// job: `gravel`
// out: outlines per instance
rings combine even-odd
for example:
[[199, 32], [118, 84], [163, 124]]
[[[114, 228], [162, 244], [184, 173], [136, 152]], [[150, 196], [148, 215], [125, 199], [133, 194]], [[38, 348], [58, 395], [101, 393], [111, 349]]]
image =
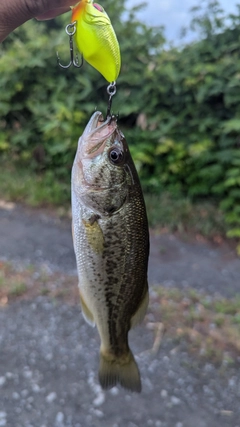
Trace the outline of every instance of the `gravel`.
[[174, 344], [168, 339], [164, 339], [157, 355], [153, 356], [145, 351], [151, 348], [153, 341], [153, 334], [143, 325], [130, 333], [130, 342], [139, 365], [142, 377], [143, 389], [142, 394], [132, 394], [117, 387], [104, 393], [97, 380], [99, 341], [96, 329], [90, 327], [84, 322], [79, 307], [52, 301], [45, 297], [37, 297], [34, 301], [34, 311], [32, 301], [20, 301], [0, 309], [1, 338], [0, 363], [0, 377], [3, 378], [0, 396], [0, 426], [15, 427], [92, 427], [135, 426], [139, 427], [154, 426], [168, 427], [172, 426], [181, 427], [237, 427], [240, 419], [240, 371], [236, 368], [216, 367], [209, 363], [201, 366], [188, 355], [181, 346], [173, 352]]
[[[209, 363], [201, 364], [187, 353], [183, 343], [179, 345], [164, 336], [158, 353], [154, 355], [147, 351], [152, 348], [155, 333], [143, 325], [130, 333], [130, 344], [141, 370], [143, 390], [141, 394], [132, 394], [118, 387], [104, 392], [99, 385], [97, 376], [99, 353], [99, 338], [96, 330], [87, 325], [82, 318], [79, 306], [74, 306], [41, 296], [31, 300], [19, 301], [0, 308], [0, 426], [13, 427], [123, 427], [240, 427], [240, 371], [238, 366], [229, 366], [223, 363], [219, 368]], [[209, 302], [217, 294], [228, 297], [239, 293], [240, 261], [229, 246], [214, 247], [208, 243], [184, 241], [170, 235], [157, 236], [151, 233], [152, 243], [149, 272], [150, 284], [162, 284], [168, 288], [175, 286], [183, 289], [191, 287], [209, 294]], [[67, 273], [76, 271], [69, 221], [59, 221], [45, 214], [17, 207], [11, 211], [0, 210], [0, 257], [25, 265], [29, 263], [43, 264], [50, 271], [63, 269]]]

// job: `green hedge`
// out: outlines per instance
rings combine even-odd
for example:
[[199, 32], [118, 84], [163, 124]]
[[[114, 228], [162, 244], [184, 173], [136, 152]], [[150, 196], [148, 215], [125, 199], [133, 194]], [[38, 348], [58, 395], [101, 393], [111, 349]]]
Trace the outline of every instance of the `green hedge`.
[[[119, 39], [122, 53], [122, 68], [118, 83], [118, 91], [113, 102], [113, 110], [120, 113], [120, 125], [125, 133], [135, 160], [144, 188], [151, 192], [161, 192], [166, 190], [176, 195], [186, 195], [193, 199], [214, 198], [224, 211], [226, 220], [231, 224], [229, 236], [240, 236], [240, 28], [240, 5], [235, 14], [223, 17], [217, 1], [202, 2], [202, 6], [194, 8], [191, 27], [199, 32], [199, 40], [181, 48], [167, 47], [162, 29], [150, 28], [136, 21], [135, 12], [127, 14], [125, 2], [101, 1], [110, 16]], [[96, 71], [86, 64], [81, 70], [71, 69], [64, 71], [58, 68], [55, 57], [57, 49], [63, 61], [68, 59], [68, 40], [63, 29], [71, 17], [65, 16], [46, 23], [29, 22], [16, 31], [4, 42], [0, 55], [0, 151], [2, 158], [7, 157], [33, 169], [54, 171], [54, 177], [68, 181], [78, 138], [95, 107], [106, 111], [106, 82]]]

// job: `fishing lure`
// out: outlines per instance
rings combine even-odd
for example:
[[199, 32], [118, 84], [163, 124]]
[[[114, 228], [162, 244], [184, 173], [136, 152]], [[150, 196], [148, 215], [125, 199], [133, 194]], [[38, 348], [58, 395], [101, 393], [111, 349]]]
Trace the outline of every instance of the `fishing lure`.
[[120, 72], [121, 60], [120, 50], [116, 35], [113, 28], [109, 17], [101, 5], [92, 2], [94, 0], [81, 0], [76, 6], [72, 7], [72, 22], [66, 28], [66, 32], [70, 38], [70, 62], [67, 66], [60, 63], [60, 59], [58, 56], [58, 62], [61, 68], [68, 68], [72, 65], [79, 68], [83, 65], [81, 61], [80, 65], [77, 56], [74, 60], [73, 43], [73, 37], [79, 51], [84, 59], [91, 65], [100, 72], [109, 83], [115, 82]]

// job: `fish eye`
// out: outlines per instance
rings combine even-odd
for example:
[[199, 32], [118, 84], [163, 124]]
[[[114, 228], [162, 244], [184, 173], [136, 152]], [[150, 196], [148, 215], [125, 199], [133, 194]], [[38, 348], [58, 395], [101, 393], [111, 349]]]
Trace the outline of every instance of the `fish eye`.
[[96, 3], [93, 3], [93, 5], [98, 11], [103, 12], [104, 12], [104, 10], [102, 6]]
[[110, 161], [115, 165], [121, 165], [123, 163], [124, 159], [124, 152], [119, 148], [121, 147], [113, 147], [109, 150], [108, 154]]

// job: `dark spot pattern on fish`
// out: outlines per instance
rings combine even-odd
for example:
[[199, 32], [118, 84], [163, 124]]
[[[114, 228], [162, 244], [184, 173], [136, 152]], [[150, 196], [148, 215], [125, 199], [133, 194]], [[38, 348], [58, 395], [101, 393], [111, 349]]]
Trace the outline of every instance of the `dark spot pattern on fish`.
[[[148, 228], [145, 207], [138, 177], [125, 141], [120, 131], [116, 130], [113, 136], [106, 141], [106, 155], [96, 157], [92, 163], [82, 163], [84, 177], [79, 207], [81, 221], [75, 220], [74, 229], [79, 230], [75, 240], [75, 244], [80, 286], [81, 291], [97, 326], [101, 337], [101, 356], [105, 358], [105, 362], [100, 363], [100, 381], [103, 387], [114, 386], [118, 381], [122, 385], [135, 391], [140, 391], [141, 385], [139, 378], [139, 373], [128, 345], [128, 332], [132, 324], [132, 319], [137, 322], [139, 308], [143, 307], [144, 314], [147, 302], [147, 270], [149, 246]], [[118, 144], [125, 152], [125, 159], [126, 163], [123, 167], [110, 164], [107, 153], [112, 144]], [[114, 375], [110, 374], [108, 362], [113, 364], [117, 361], [119, 369]], [[124, 379], [121, 373], [123, 364], [132, 363]], [[135, 374], [130, 381], [126, 380], [135, 368]], [[84, 188], [86, 181], [88, 186]], [[104, 366], [108, 366], [106, 372]]]

